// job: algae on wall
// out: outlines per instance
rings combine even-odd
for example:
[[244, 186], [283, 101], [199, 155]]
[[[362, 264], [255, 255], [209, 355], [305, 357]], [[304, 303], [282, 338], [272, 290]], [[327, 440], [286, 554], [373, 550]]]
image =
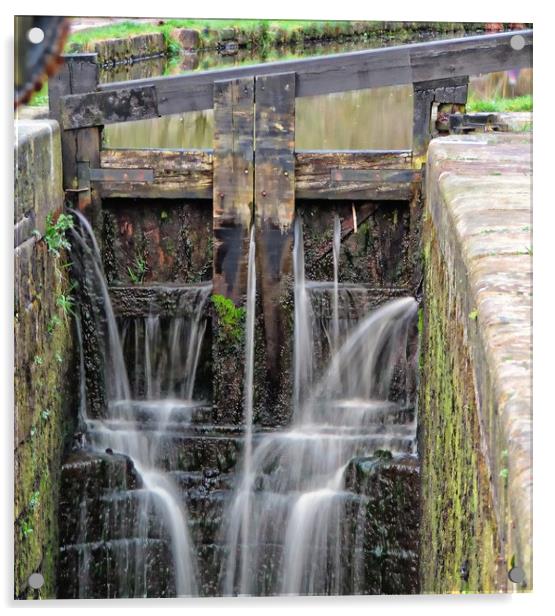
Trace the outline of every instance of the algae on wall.
[[[15, 404], [15, 508], [14, 513], [15, 583], [14, 594], [16, 598], [53, 598], [56, 594], [56, 566], [58, 550], [58, 498], [61, 462], [64, 440], [69, 428], [69, 404], [72, 397], [72, 320], [67, 308], [68, 282], [56, 272], [56, 262], [59, 258], [48, 252], [43, 242], [36, 243], [29, 239], [29, 246], [24, 245], [17, 248], [15, 269], [18, 282], [15, 301], [15, 328], [16, 362], [14, 380]], [[35, 572], [40, 572], [46, 581], [40, 591], [35, 591], [28, 586], [28, 577]]]
[[420, 572], [422, 593], [476, 592], [497, 592], [505, 590], [503, 564], [487, 463], [484, 456], [471, 359], [464, 330], [461, 308], [453, 280], [443, 259], [429, 215], [423, 229], [424, 259], [424, 301], [419, 322], [421, 329], [421, 375], [419, 401], [419, 447], [421, 462], [421, 534]]
[[[60, 133], [57, 124], [51, 121], [17, 123], [15, 204], [14, 299], [14, 331], [15, 351], [14, 384], [15, 417], [14, 426], [14, 596], [19, 599], [36, 598], [54, 598], [56, 594], [56, 566], [58, 555], [58, 499], [62, 452], [71, 423], [70, 412], [74, 398], [72, 308], [64, 248], [63, 225], [53, 221], [63, 204]], [[29, 576], [36, 572], [43, 574], [44, 583], [39, 591], [29, 587]]]

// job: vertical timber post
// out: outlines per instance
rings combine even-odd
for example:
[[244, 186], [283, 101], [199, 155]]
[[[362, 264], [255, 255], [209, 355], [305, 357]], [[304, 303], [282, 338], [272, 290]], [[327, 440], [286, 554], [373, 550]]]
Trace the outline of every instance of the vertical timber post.
[[[101, 127], [95, 127], [72, 130], [64, 130], [61, 119], [61, 98], [67, 95], [94, 92], [98, 84], [98, 74], [97, 53], [64, 56], [64, 62], [59, 72], [49, 80], [49, 98], [50, 116], [59, 122], [61, 131], [63, 176], [63, 180], [66, 202], [83, 213], [90, 223], [102, 250], [102, 219], [101, 198], [91, 187], [88, 169], [100, 167]], [[86, 285], [83, 285], [80, 309], [83, 333], [84, 351], [87, 357], [86, 384], [88, 411], [92, 416], [103, 416], [106, 396], [106, 385], [104, 381], [104, 372], [100, 358], [103, 345], [103, 334], [97, 330], [94, 318], [91, 313], [91, 297], [87, 297]]]
[[[413, 114], [413, 144], [412, 148], [413, 166], [422, 169], [422, 180], [410, 204], [410, 240], [413, 247], [411, 251], [414, 256], [418, 254], [417, 246], [419, 241], [423, 204], [423, 182], [425, 175], [425, 165], [427, 158], [427, 151], [430, 140], [436, 135], [448, 132], [448, 114], [457, 111], [463, 111], [467, 100], [468, 86], [468, 76], [414, 83], [413, 88], [414, 109]], [[418, 294], [422, 283], [421, 261], [415, 258], [413, 265], [413, 291]], [[434, 104], [438, 105], [436, 121], [432, 128], [432, 112]]]
[[[249, 240], [254, 204], [254, 79], [253, 77], [216, 82], [214, 86], [213, 206], [213, 293], [233, 302], [237, 306], [242, 306], [245, 302], [247, 286]], [[214, 317], [213, 357], [214, 375], [214, 401], [218, 422], [241, 423], [242, 417], [244, 363], [243, 330], [228, 319], [237, 319], [238, 312], [227, 313], [228, 323], [223, 322], [227, 315], [219, 312], [216, 305]]]
[[246, 78], [214, 83], [214, 143], [213, 166], [213, 202], [214, 268], [213, 273], [214, 293], [223, 295], [238, 304], [243, 302], [246, 293], [247, 277], [247, 262], [249, 235], [253, 207], [254, 163], [254, 78]]
[[295, 131], [295, 73], [285, 73], [276, 75], [256, 77], [255, 90], [256, 109], [255, 130], [255, 212], [258, 290], [262, 301], [263, 325], [265, 352], [264, 389], [268, 416], [261, 419], [271, 425], [282, 424], [288, 419], [282, 411], [290, 407], [291, 391], [288, 375], [292, 361], [291, 345], [292, 265], [292, 228], [295, 210], [295, 160], [294, 153]]
[[102, 225], [101, 214], [101, 200], [91, 187], [88, 169], [100, 167], [101, 126], [74, 130], [63, 130], [61, 123], [60, 98], [70, 94], [79, 94], [96, 91], [99, 80], [97, 58], [97, 53], [66, 55], [60, 72], [49, 80], [49, 103], [51, 116], [60, 122], [62, 137], [62, 155], [64, 186], [68, 200], [78, 209], [86, 215], [100, 242]]
[[[428, 145], [442, 121], [441, 113], [447, 111], [447, 107], [453, 107], [448, 111], [463, 110], [467, 100], [468, 82], [468, 76], [424, 82], [417, 82], [413, 84], [413, 99], [414, 103], [413, 120], [413, 162], [416, 167], [420, 167], [425, 161]], [[439, 104], [436, 127], [432, 128], [431, 123], [433, 103]]]

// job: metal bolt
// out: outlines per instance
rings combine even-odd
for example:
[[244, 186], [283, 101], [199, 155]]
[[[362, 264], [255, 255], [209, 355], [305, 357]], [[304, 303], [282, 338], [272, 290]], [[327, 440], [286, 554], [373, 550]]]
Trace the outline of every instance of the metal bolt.
[[262, 191], [262, 196], [265, 197], [266, 197], [267, 194], [266, 191]]
[[220, 193], [219, 195], [222, 200], [224, 197], [224, 193]]
[[287, 171], [284, 171], [284, 176], [288, 177], [288, 175], [289, 175]]
[[246, 176], [248, 173], [248, 169], [245, 169], [244, 172]]

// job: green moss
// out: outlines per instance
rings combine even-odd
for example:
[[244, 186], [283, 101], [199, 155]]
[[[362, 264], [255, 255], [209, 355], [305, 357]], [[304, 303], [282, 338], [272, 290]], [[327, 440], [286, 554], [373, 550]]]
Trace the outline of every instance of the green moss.
[[212, 322], [213, 349], [212, 366], [213, 371], [214, 403], [217, 415], [221, 423], [233, 423], [241, 421], [243, 400], [243, 386], [244, 346], [245, 308], [235, 306], [233, 301], [216, 293], [212, 298], [213, 313]]
[[481, 433], [470, 358], [462, 323], [457, 317], [460, 311], [453, 281], [442, 258], [431, 222], [424, 224], [424, 297], [421, 344], [421, 371], [419, 415], [421, 467], [421, 583], [423, 592], [492, 592], [502, 589], [497, 568], [500, 553], [487, 464], [481, 449]]
[[232, 342], [237, 342], [241, 340], [243, 335], [244, 321], [246, 314], [245, 308], [241, 307], [236, 307], [232, 300], [222, 295], [216, 294], [211, 297], [218, 319], [218, 323], [224, 337], [229, 338]]
[[[57, 505], [62, 452], [66, 438], [72, 428], [70, 409], [74, 394], [73, 390], [72, 323], [56, 300], [60, 295], [69, 296], [70, 286], [66, 271], [61, 265], [65, 260], [64, 248], [56, 244], [53, 251], [46, 241], [39, 241], [35, 246], [32, 258], [32, 269], [26, 270], [26, 263], [18, 263], [21, 276], [16, 290], [15, 309], [17, 314], [15, 335], [19, 345], [14, 379], [16, 435], [14, 499], [14, 547], [15, 551], [14, 594], [16, 598], [52, 598], [56, 596], [56, 566], [58, 551], [58, 522]], [[45, 577], [45, 583], [39, 592], [28, 588], [28, 577], [37, 570]], [[29, 288], [38, 300], [28, 309], [22, 310]]]

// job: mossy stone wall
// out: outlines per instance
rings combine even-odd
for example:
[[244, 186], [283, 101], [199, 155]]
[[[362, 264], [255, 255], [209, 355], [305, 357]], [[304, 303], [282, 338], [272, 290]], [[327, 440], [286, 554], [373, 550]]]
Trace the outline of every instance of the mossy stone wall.
[[[46, 218], [50, 212], [55, 216], [63, 207], [60, 137], [57, 123], [50, 121], [16, 122], [15, 228], [16, 234], [14, 257], [15, 280], [14, 313], [15, 367], [14, 374], [15, 419], [14, 424], [14, 548], [15, 552], [14, 595], [17, 599], [50, 598], [56, 597], [56, 568], [58, 549], [58, 500], [62, 452], [69, 429], [74, 385], [72, 319], [59, 297], [69, 297], [69, 282], [63, 266], [68, 255], [57, 256], [50, 252], [42, 237], [47, 224]], [[35, 572], [41, 573], [45, 581], [40, 591], [29, 588], [29, 576]]]
[[424, 223], [424, 303], [421, 309], [421, 347], [419, 419], [419, 448], [421, 460], [421, 518], [420, 535], [421, 557], [420, 562], [422, 591], [435, 593], [472, 592], [492, 592], [506, 589], [498, 568], [497, 554], [501, 554], [489, 480], [489, 469], [483, 451], [471, 359], [462, 322], [462, 307], [457, 297], [455, 279], [449, 274], [439, 248], [435, 231], [429, 219]]
[[[472, 592], [529, 591], [532, 587], [532, 506], [531, 303], [532, 287], [531, 186], [531, 142], [529, 133], [451, 136], [431, 141], [426, 170], [426, 200], [423, 232], [424, 298], [420, 323], [422, 336], [419, 411], [419, 447], [422, 459], [421, 584], [424, 592]], [[512, 567], [520, 567], [525, 577], [521, 583], [511, 583], [508, 574]]]

